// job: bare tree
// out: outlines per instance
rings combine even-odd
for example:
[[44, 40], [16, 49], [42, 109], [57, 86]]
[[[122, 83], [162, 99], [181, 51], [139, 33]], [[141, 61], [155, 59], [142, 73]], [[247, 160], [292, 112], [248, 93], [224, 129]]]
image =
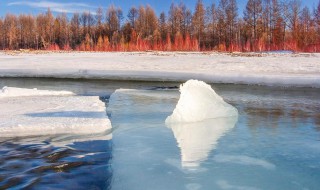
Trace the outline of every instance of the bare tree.
[[319, 36], [320, 34], [320, 0], [319, 1], [319, 2], [317, 6], [314, 11], [314, 16], [316, 24], [317, 24]]
[[108, 7], [106, 14], [106, 22], [108, 26], [109, 33], [109, 37], [111, 38], [114, 32], [119, 31], [120, 20], [119, 20], [117, 8], [113, 5], [112, 5]]
[[259, 39], [262, 32], [262, 1], [260, 0], [249, 0], [244, 11], [244, 19], [246, 22], [248, 26], [251, 31], [252, 35], [251, 46], [253, 46], [253, 42], [256, 43], [258, 39]]
[[227, 46], [228, 46], [233, 43], [234, 43], [236, 35], [236, 31], [238, 16], [238, 9], [236, 0], [229, 0], [226, 12], [227, 17], [228, 33], [228, 37], [229, 41], [227, 41]]
[[100, 7], [99, 7], [96, 12], [95, 19], [96, 17], [96, 36], [101, 37], [103, 35], [104, 31], [103, 31], [104, 29], [103, 24], [104, 18], [103, 13], [103, 9]]
[[72, 48], [74, 48], [81, 43], [81, 36], [80, 21], [80, 17], [79, 13], [75, 13], [71, 19], [70, 25], [71, 35], [71, 44]]
[[84, 38], [88, 32], [88, 16], [89, 18], [88, 12], [83, 12], [81, 15], [80, 19], [82, 27], [82, 38]]
[[95, 38], [95, 35], [94, 37], [95, 33], [93, 32], [93, 28], [95, 27], [93, 27], [95, 24], [95, 19], [93, 15], [92, 16], [91, 12], [88, 12], [87, 14], [88, 18], [87, 22], [89, 23], [87, 23], [88, 27], [88, 31], [86, 31], [90, 34], [89, 35]]
[[17, 34], [17, 18], [16, 16], [11, 14], [7, 14], [4, 19], [4, 25], [3, 23], [4, 28], [5, 42], [6, 47], [10, 49], [15, 49], [18, 47]]
[[220, 0], [219, 3], [218, 10], [217, 8], [218, 28], [218, 44], [221, 45], [225, 43], [227, 38], [227, 15], [226, 11], [228, 6], [228, 1], [226, 0]]
[[2, 49], [3, 50], [5, 46], [5, 45], [4, 42], [5, 44], [4, 35], [4, 26], [2, 18], [0, 18], [0, 49]]
[[191, 10], [187, 8], [185, 4], [181, 2], [179, 5], [179, 11], [180, 27], [180, 31], [182, 34], [184, 38], [187, 34], [191, 33], [192, 16]]
[[135, 26], [136, 21], [138, 17], [138, 11], [136, 7], [131, 7], [127, 16], [129, 20], [130, 25], [131, 23], [132, 28], [136, 29]]
[[146, 8], [146, 24], [145, 22], [146, 28], [146, 32], [147, 36], [153, 35], [155, 30], [157, 30], [158, 23], [158, 19], [153, 8], [149, 5], [147, 5]]
[[140, 36], [141, 37], [146, 35], [145, 30], [146, 32], [146, 25], [145, 25], [147, 17], [146, 19], [146, 11], [144, 6], [140, 6], [138, 12], [138, 17], [136, 23], [137, 30], [138, 36]]
[[35, 24], [35, 20], [32, 15], [27, 15], [21, 14], [23, 15], [19, 15], [18, 20], [17, 31], [17, 35], [19, 43], [19, 47], [22, 48], [36, 48], [36, 33], [35, 28], [36, 30]]
[[288, 8], [286, 12], [287, 19], [289, 23], [288, 22], [288, 26], [291, 30], [292, 38], [295, 40], [297, 40], [299, 33], [298, 29], [299, 21], [299, 16], [301, 12], [301, 1], [299, 0], [292, 0], [286, 5]]
[[119, 6], [116, 11], [117, 11], [118, 25], [118, 29], [120, 32], [122, 20], [124, 19], [123, 12], [121, 8]]
[[166, 15], [164, 12], [161, 12], [159, 18], [158, 25], [160, 26], [158, 26], [162, 41], [165, 41], [166, 40], [166, 36], [168, 32], [167, 28]]
[[315, 43], [314, 35], [313, 20], [311, 16], [311, 13], [308, 7], [306, 5], [302, 10], [300, 15], [299, 18], [299, 33], [298, 44], [300, 48], [305, 48], [309, 45]]
[[153, 9], [150, 5], [145, 6], [147, 7], [140, 6], [139, 9], [137, 21], [137, 31], [141, 38], [142, 36], [143, 38], [152, 36], [155, 30], [157, 29], [158, 25], [158, 19]]
[[206, 12], [206, 25], [207, 31], [206, 35], [208, 39], [208, 44], [209, 44], [211, 48], [213, 48], [218, 45], [219, 45], [218, 38], [218, 19], [219, 21], [218, 15], [218, 11], [215, 4], [213, 2], [211, 5], [207, 7]]
[[196, 4], [195, 10], [194, 13], [192, 20], [193, 28], [194, 30], [194, 34], [197, 36], [199, 44], [199, 50], [200, 48], [201, 42], [205, 27], [205, 9], [202, 0], [198, 0]]
[[320, 33], [320, 3], [310, 11], [310, 7], [301, 8], [301, 0], [248, 0], [243, 15], [239, 18], [236, 0], [219, 0], [219, 4], [212, 4], [206, 7], [201, 0], [197, 0], [193, 14], [182, 1], [177, 5], [172, 3], [167, 15], [162, 11], [158, 18], [153, 8], [148, 5], [137, 8], [133, 7], [128, 12], [128, 19], [123, 24], [123, 13], [120, 7], [110, 6], [105, 10], [98, 8], [95, 15], [89, 12], [75, 13], [70, 17], [65, 14], [53, 14], [50, 9], [43, 13], [34, 16], [22, 14], [17, 16], [10, 14], [0, 17], [0, 49], [17, 49], [22, 48], [49, 49], [69, 48], [69, 43], [73, 49], [82, 50], [96, 50], [100, 51], [113, 50], [142, 50], [151, 49], [172, 51], [173, 50], [184, 50], [215, 49], [225, 51], [241, 50], [246, 51], [255, 50], [258, 46], [260, 50], [283, 49], [288, 49], [304, 51], [319, 51]]
[[181, 25], [183, 22], [183, 18], [182, 12], [179, 6], [176, 6], [173, 2], [170, 7], [168, 21], [169, 26], [172, 39], [173, 39], [176, 34], [176, 33], [180, 32], [181, 26]]
[[46, 23], [45, 22], [46, 26], [45, 30], [46, 34], [46, 37], [45, 38], [47, 43], [52, 44], [54, 41], [54, 17], [49, 7], [45, 15]]
[[58, 44], [62, 49], [65, 45], [69, 44], [69, 37], [70, 35], [69, 30], [70, 32], [67, 15], [64, 13], [57, 15], [55, 22], [55, 40], [56, 44]]

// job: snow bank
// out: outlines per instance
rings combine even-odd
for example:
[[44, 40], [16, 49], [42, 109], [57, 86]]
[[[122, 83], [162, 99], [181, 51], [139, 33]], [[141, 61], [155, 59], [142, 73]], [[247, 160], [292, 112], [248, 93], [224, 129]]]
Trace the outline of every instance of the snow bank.
[[181, 93], [180, 98], [171, 116], [166, 119], [166, 123], [177, 123], [198, 122], [207, 119], [219, 118], [224, 117], [237, 116], [238, 114], [237, 109], [227, 103], [218, 95], [215, 92], [211, 87], [211, 86], [201, 81], [195, 80], [190, 80], [180, 86], [180, 91]]
[[3, 87], [1, 91], [0, 92], [0, 98], [9, 97], [13, 97], [38, 96], [51, 96], [68, 95], [75, 95], [71, 92], [67, 91], [55, 91], [45, 90], [31, 89], [20, 88], [10, 87]]
[[[56, 96], [59, 95], [70, 95], [70, 92], [63, 92], [45, 91], [25, 89], [8, 88], [4, 88], [1, 96], [7, 98], [0, 98], [0, 102], [1, 108], [6, 108], [0, 110], [0, 137], [34, 136], [39, 135], [72, 134], [90, 134], [103, 132], [111, 128], [110, 120], [107, 118], [105, 110], [105, 104], [100, 101], [99, 97], [64, 96]], [[14, 89], [12, 90], [6, 91], [6, 89]]]
[[134, 53], [130, 52], [124, 53], [54, 53], [38, 55], [22, 54], [15, 56], [6, 55], [0, 52], [0, 77], [36, 77], [102, 79], [120, 80], [161, 81], [174, 81], [178, 82], [185, 81], [192, 78], [212, 83], [258, 84], [259, 85], [284, 86], [315, 87], [320, 89], [320, 54], [287, 54], [282, 53], [264, 54], [257, 54], [252, 57], [245, 54], [198, 53], [178, 52], [165, 52], [160, 54], [152, 52], [141, 53]]
[[237, 117], [229, 117], [225, 118], [209, 119], [201, 122], [187, 123], [179, 123], [167, 124], [168, 127], [172, 129], [173, 132], [179, 147], [181, 151], [181, 164], [183, 168], [191, 169], [199, 167], [201, 162], [206, 161], [211, 151], [215, 149], [218, 143], [218, 140], [230, 130], [234, 127], [237, 121]]

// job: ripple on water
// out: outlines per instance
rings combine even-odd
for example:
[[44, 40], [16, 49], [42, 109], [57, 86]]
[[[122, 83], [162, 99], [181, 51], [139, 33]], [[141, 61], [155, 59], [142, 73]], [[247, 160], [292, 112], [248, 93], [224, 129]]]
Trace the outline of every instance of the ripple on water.
[[69, 138], [67, 145], [62, 142], [57, 143], [52, 141], [52, 137], [45, 139], [31, 137], [20, 139], [0, 139], [0, 189], [42, 189], [53, 188], [64, 189], [73, 188], [80, 189], [106, 189], [110, 186], [112, 175], [111, 168], [109, 163], [112, 157], [111, 146], [111, 140], [97, 140], [82, 141], [71, 143]]

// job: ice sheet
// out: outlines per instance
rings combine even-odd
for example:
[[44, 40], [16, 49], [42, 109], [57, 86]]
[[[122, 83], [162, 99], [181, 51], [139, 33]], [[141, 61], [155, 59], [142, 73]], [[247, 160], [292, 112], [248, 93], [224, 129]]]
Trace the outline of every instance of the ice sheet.
[[41, 135], [68, 134], [88, 134], [105, 132], [107, 130], [111, 128], [111, 124], [105, 112], [105, 104], [96, 97], [66, 96], [32, 96], [28, 97], [13, 97], [0, 99], [1, 110], [0, 111], [0, 137], [34, 136]]
[[[163, 125], [166, 117], [168, 116], [168, 113], [172, 112], [173, 108], [172, 106], [177, 102], [178, 94], [176, 91], [147, 90], [127, 89], [118, 89], [110, 96], [107, 109], [108, 114], [112, 122], [116, 125], [120, 125], [122, 127], [117, 128], [117, 131], [125, 130], [133, 127], [131, 123], [152, 123], [156, 117], [158, 123], [160, 119], [160, 124]], [[148, 120], [151, 119], [151, 121]]]
[[68, 91], [55, 91], [45, 90], [31, 89], [20, 88], [10, 87], [3, 87], [1, 91], [0, 92], [0, 98], [10, 97], [14, 97], [33, 96], [51, 96], [68, 95], [73, 95], [73, 93]]
[[172, 114], [166, 119], [166, 123], [183, 123], [205, 121], [203, 120], [209, 119], [226, 117], [235, 116], [237, 117], [238, 113], [237, 109], [227, 103], [218, 95], [215, 92], [211, 87], [211, 86], [201, 81], [195, 80], [190, 80], [180, 86], [180, 98]]

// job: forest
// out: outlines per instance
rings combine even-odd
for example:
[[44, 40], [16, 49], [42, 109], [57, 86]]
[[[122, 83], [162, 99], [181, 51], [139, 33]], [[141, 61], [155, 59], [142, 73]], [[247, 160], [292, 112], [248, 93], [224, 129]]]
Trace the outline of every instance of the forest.
[[304, 52], [320, 52], [320, 2], [312, 7], [303, 7], [300, 0], [248, 0], [242, 13], [239, 12], [236, 0], [219, 0], [218, 4], [205, 5], [201, 0], [197, 0], [192, 11], [182, 3], [177, 4], [172, 3], [168, 12], [161, 12], [158, 16], [150, 5], [135, 7], [131, 7], [128, 13], [124, 13], [121, 8], [111, 5], [107, 8], [98, 8], [94, 13], [86, 12], [70, 14], [63, 13], [53, 14], [50, 9], [38, 15], [25, 14], [17, 15], [8, 13], [0, 19], [0, 50], [17, 50], [21, 49], [42, 50], [109, 51], [145, 51], [149, 50], [166, 51], [223, 51], [234, 52], [265, 51], [286, 50]]

